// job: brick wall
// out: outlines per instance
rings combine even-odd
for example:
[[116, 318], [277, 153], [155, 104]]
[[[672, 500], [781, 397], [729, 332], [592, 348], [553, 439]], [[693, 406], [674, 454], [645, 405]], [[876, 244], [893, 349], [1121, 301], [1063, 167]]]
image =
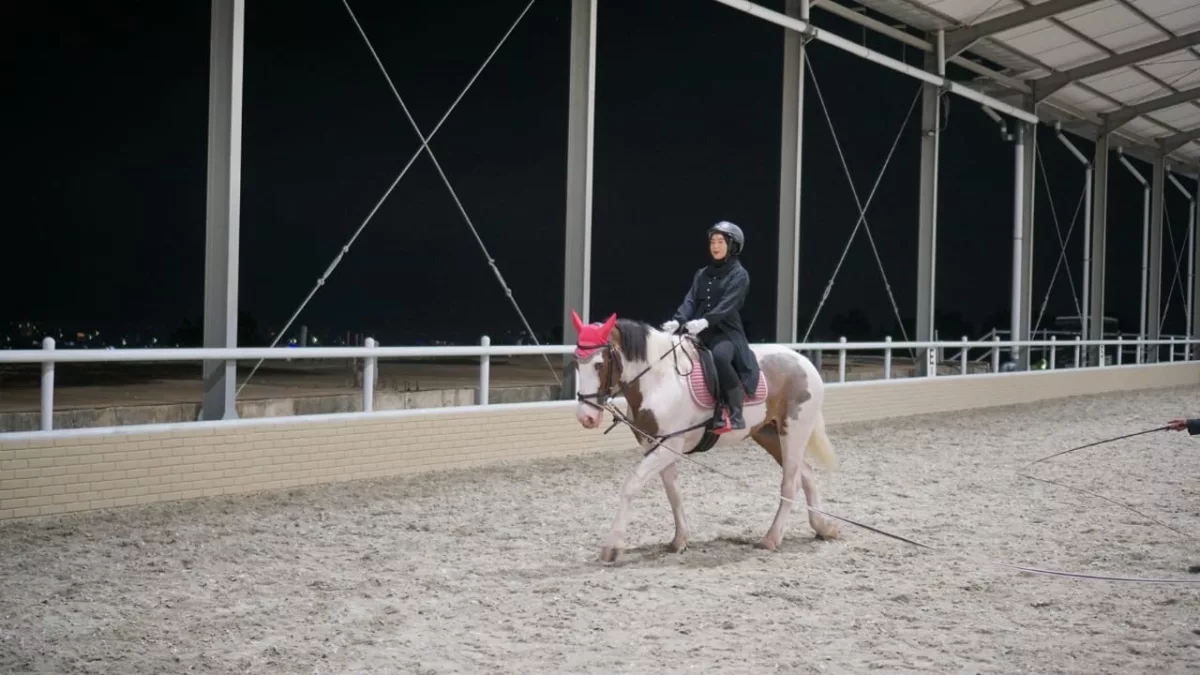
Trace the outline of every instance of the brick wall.
[[[477, 407], [249, 420], [0, 435], [0, 520], [58, 513], [393, 475], [411, 472], [580, 453], [634, 448], [630, 431], [619, 427], [607, 435], [582, 429], [574, 418], [574, 402]], [[1200, 362], [1061, 371], [830, 384], [825, 412], [829, 426], [873, 419], [979, 408], [1111, 391], [1200, 384]]]

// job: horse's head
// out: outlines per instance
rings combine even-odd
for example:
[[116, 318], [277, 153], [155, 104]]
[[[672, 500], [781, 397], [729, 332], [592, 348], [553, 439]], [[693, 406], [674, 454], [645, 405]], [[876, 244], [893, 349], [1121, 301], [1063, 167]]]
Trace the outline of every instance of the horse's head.
[[593, 429], [600, 425], [603, 417], [603, 406], [618, 391], [622, 367], [620, 359], [613, 348], [613, 330], [617, 318], [615, 313], [603, 323], [584, 324], [576, 312], [572, 309], [572, 318], [578, 337], [575, 353], [577, 366], [576, 386], [577, 408], [577, 418], [584, 428]]

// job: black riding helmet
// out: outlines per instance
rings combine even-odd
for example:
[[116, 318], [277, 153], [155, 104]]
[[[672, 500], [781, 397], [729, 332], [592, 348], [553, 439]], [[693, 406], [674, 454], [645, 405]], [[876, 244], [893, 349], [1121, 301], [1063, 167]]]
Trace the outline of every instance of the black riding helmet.
[[711, 238], [712, 233], [721, 233], [726, 239], [729, 245], [729, 256], [736, 256], [740, 254], [744, 246], [744, 236], [740, 227], [728, 221], [720, 221], [709, 228], [705, 237]]

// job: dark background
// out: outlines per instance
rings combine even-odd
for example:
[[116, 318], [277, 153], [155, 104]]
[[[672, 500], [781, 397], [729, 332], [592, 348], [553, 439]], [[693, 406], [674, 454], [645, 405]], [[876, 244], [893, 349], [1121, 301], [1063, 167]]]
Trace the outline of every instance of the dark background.
[[[198, 344], [203, 303], [210, 2], [22, 3], [6, 9], [8, 172], [0, 322], [38, 321], [48, 330], [93, 331]], [[707, 253], [704, 231], [714, 220], [732, 219], [748, 233], [744, 262], [754, 278], [744, 316], [753, 342], [773, 339], [775, 292], [783, 29], [716, 3], [667, 0], [603, 0], [598, 13], [592, 318], [612, 312], [657, 323], [669, 317]], [[240, 289], [244, 344], [263, 344], [282, 326], [420, 144], [340, 1], [251, 2], [246, 13]], [[561, 329], [570, 10], [566, 0], [538, 1], [430, 144], [540, 340], [554, 339]], [[329, 342], [353, 330], [395, 345], [437, 340], [513, 342], [524, 328], [428, 157], [422, 155], [297, 322]], [[946, 339], [1009, 326], [1014, 151], [975, 103], [949, 95], [942, 149], [937, 279], [938, 328]], [[525, 0], [402, 2], [354, 1], [352, 6], [423, 132], [428, 133], [525, 5]], [[917, 81], [822, 44], [812, 43], [809, 59], [861, 199], [866, 197], [918, 90]], [[859, 215], [811, 77], [807, 82], [804, 142], [800, 333], [804, 333]], [[917, 104], [866, 217], [909, 338], [915, 309], [920, 109]], [[1034, 318], [1040, 313], [1060, 253], [1054, 214], [1065, 237], [1075, 215], [1065, 264], [1079, 294], [1081, 259], [1083, 168], [1044, 125], [1037, 133], [1043, 160], [1037, 177]], [[864, 229], [858, 232], [810, 338], [901, 336], [884, 280]], [[1110, 168], [1107, 309], [1128, 333], [1138, 330], [1142, 188], [1114, 158]], [[817, 24], [916, 66], [921, 54], [814, 8]], [[1060, 269], [1039, 327], [1076, 310], [1065, 270]], [[1166, 215], [1178, 247], [1187, 231], [1187, 201], [1168, 185]], [[1183, 333], [1183, 305], [1177, 288], [1166, 311], [1165, 333]], [[1166, 303], [1176, 266], [1166, 249], [1162, 298]], [[1071, 137], [1089, 157], [1092, 143]], [[1148, 178], [1150, 165], [1133, 160]]]

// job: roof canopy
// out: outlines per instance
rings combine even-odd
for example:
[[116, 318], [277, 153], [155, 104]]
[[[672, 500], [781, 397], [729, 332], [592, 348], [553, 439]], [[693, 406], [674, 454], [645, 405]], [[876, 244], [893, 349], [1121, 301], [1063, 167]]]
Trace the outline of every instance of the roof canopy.
[[[986, 79], [971, 85], [1001, 99], [1025, 106], [1035, 102], [1041, 119], [1061, 122], [1064, 128], [1093, 139], [1105, 124], [1113, 132], [1115, 141], [1143, 159], [1163, 149], [1174, 167], [1195, 174], [1200, 168], [1200, 2], [1189, 0], [857, 0], [862, 5], [931, 36], [944, 29], [946, 57]], [[828, 10], [914, 45], [913, 37], [864, 17], [834, 0], [819, 0], [813, 8]]]

